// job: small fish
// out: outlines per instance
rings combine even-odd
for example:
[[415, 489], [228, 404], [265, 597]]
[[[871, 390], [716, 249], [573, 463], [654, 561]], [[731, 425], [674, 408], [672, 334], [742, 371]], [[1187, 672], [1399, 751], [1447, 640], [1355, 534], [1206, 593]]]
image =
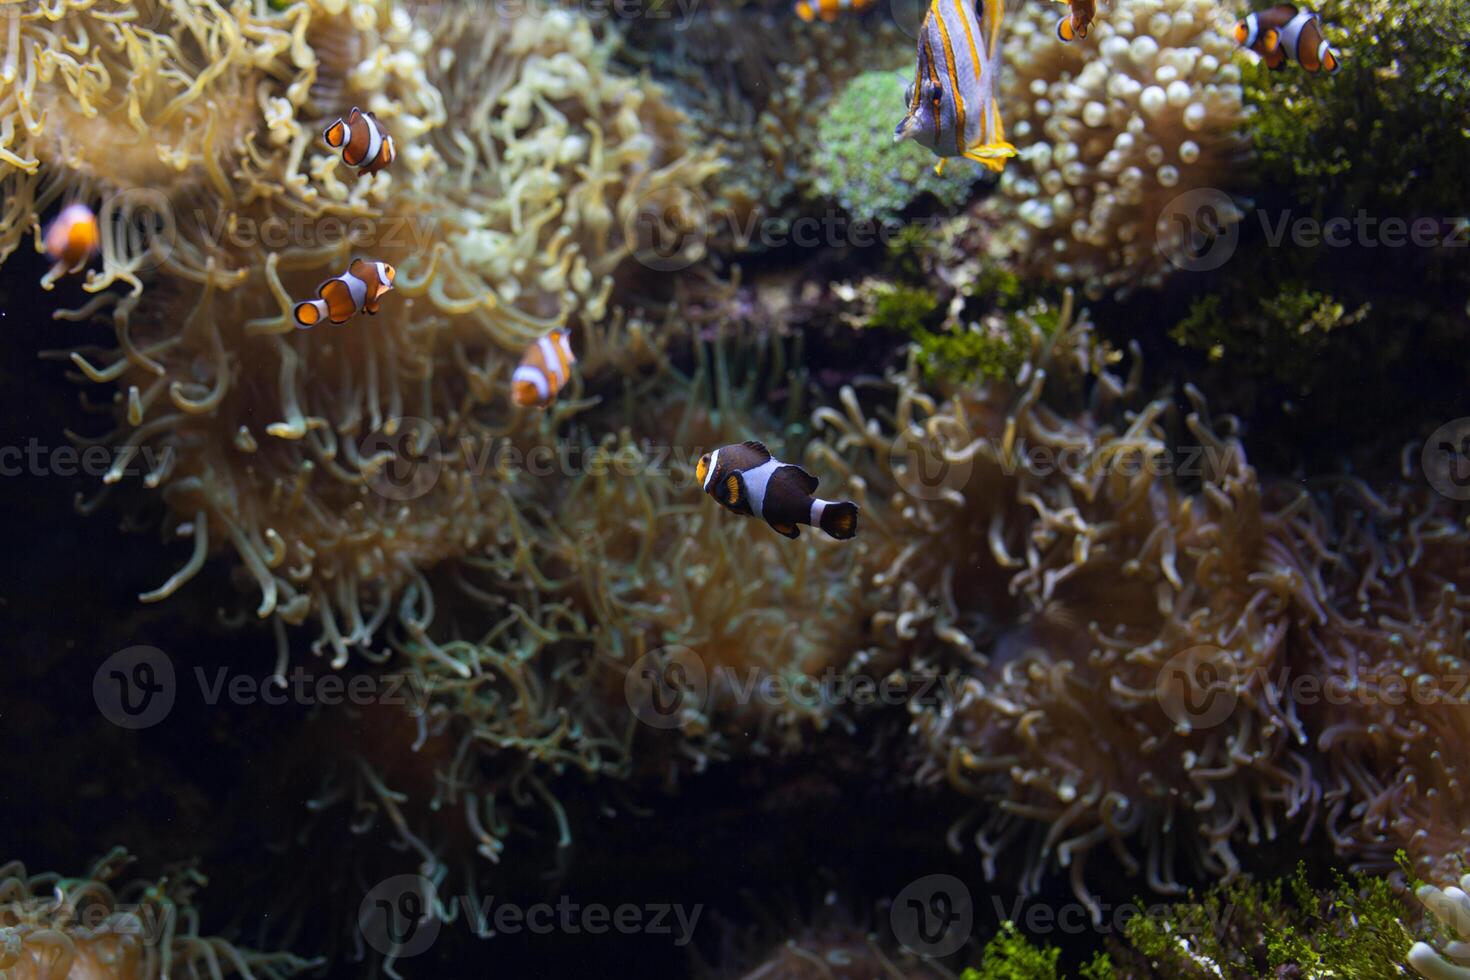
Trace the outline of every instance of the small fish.
[[1313, 73], [1322, 70], [1334, 75], [1341, 67], [1340, 61], [1323, 35], [1318, 14], [1289, 5], [1279, 5], [1260, 12], [1253, 12], [1234, 26], [1233, 35], [1238, 44], [1259, 54], [1269, 69], [1278, 71], [1289, 61], [1295, 61], [1307, 71]]
[[47, 278], [54, 279], [64, 274], [79, 272], [97, 253], [100, 246], [100, 230], [96, 214], [87, 205], [74, 203], [63, 209], [47, 228], [44, 237], [44, 245], [47, 253], [55, 264]]
[[761, 442], [749, 441], [739, 444], [725, 446], [699, 459], [695, 474], [704, 491], [727, 509], [741, 515], [761, 517], [778, 533], [793, 539], [799, 537], [798, 524], [818, 527], [833, 538], [844, 540], [854, 538], [857, 528], [858, 506], [850, 501], [829, 501], [814, 497], [819, 481], [798, 466], [775, 459]]
[[818, 19], [828, 23], [835, 22], [843, 13], [860, 13], [872, 7], [878, 0], [798, 0], [794, 8], [795, 13], [801, 21], [809, 22]]
[[305, 329], [315, 326], [325, 318], [336, 324], [345, 323], [358, 312], [376, 314], [379, 309], [381, 297], [393, 288], [396, 271], [391, 264], [360, 259], [353, 260], [347, 272], [323, 282], [318, 289], [318, 299], [298, 303], [295, 309], [295, 318], [300, 328]]
[[570, 378], [570, 367], [577, 361], [569, 345], [570, 331], [561, 329], [539, 339], [528, 349], [512, 376], [512, 399], [515, 404], [525, 407], [546, 407], [552, 403]]
[[1003, 0], [933, 0], [918, 36], [916, 74], [905, 95], [908, 112], [895, 129], [894, 142], [911, 138], [940, 157], [935, 173], [942, 174], [947, 158], [964, 157], [997, 172], [1003, 170], [1007, 159], [1016, 155], [1015, 147], [1006, 140], [997, 100], [1000, 77], [1000, 31], [1004, 15]]
[[1096, 14], [1095, 0], [1063, 0], [1069, 4], [1070, 11], [1059, 19], [1056, 30], [1059, 39], [1067, 43], [1080, 38], [1085, 39]]
[[396, 156], [396, 147], [392, 136], [387, 133], [371, 112], [365, 113], [354, 107], [346, 120], [339, 118], [324, 131], [324, 139], [330, 147], [341, 150], [342, 160], [349, 166], [359, 168], [358, 177], [378, 172], [392, 163]]

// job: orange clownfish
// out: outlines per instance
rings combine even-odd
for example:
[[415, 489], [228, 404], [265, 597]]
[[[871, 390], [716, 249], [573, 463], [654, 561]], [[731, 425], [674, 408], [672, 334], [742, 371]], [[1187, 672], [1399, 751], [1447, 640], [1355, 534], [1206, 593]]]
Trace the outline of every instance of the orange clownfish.
[[312, 328], [326, 318], [335, 324], [345, 323], [359, 311], [374, 314], [378, 313], [381, 297], [392, 289], [396, 271], [393, 266], [383, 262], [369, 261], [359, 258], [352, 261], [347, 272], [323, 282], [318, 289], [319, 299], [301, 302], [295, 308], [295, 317], [300, 329]]
[[512, 376], [512, 399], [515, 404], [525, 407], [546, 407], [554, 400], [570, 378], [570, 367], [576, 360], [569, 343], [570, 332], [563, 328], [537, 340], [527, 351]]
[[798, 0], [794, 8], [796, 14], [803, 22], [811, 22], [818, 19], [828, 23], [835, 22], [842, 13], [859, 13], [873, 6], [877, 0]]
[[1059, 19], [1056, 30], [1059, 39], [1068, 43], [1079, 38], [1086, 38], [1096, 14], [1095, 0], [1064, 0], [1069, 4], [1070, 12]]
[[1279, 70], [1289, 61], [1295, 61], [1309, 72], [1325, 71], [1331, 75], [1339, 70], [1340, 62], [1323, 35], [1317, 14], [1291, 5], [1279, 5], [1260, 12], [1253, 12], [1234, 26], [1233, 35], [1238, 44], [1259, 54], [1270, 70]]
[[55, 264], [47, 279], [53, 279], [61, 275], [80, 271], [98, 252], [100, 245], [100, 230], [96, 214], [87, 205], [75, 203], [65, 207], [49, 225], [44, 236], [44, 245], [47, 253]]
[[348, 166], [357, 167], [359, 177], [378, 172], [392, 163], [396, 156], [396, 148], [393, 138], [383, 128], [372, 113], [363, 113], [355, 106], [346, 120], [339, 118], [324, 131], [324, 139], [330, 147], [341, 150], [342, 159]]

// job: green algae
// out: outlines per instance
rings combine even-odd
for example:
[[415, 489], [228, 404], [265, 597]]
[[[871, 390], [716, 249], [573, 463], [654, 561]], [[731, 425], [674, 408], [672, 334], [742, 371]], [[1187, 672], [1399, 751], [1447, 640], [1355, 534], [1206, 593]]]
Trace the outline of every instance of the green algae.
[[963, 203], [984, 171], [961, 160], [947, 168], [944, 176], [935, 175], [936, 156], [911, 141], [894, 144], [888, 122], [901, 119], [905, 81], [897, 72], [871, 71], [854, 77], [827, 106], [819, 121], [811, 162], [811, 192], [816, 196], [837, 202], [856, 220], [895, 220], [907, 207], [924, 194], [931, 194], [944, 209], [954, 209]]

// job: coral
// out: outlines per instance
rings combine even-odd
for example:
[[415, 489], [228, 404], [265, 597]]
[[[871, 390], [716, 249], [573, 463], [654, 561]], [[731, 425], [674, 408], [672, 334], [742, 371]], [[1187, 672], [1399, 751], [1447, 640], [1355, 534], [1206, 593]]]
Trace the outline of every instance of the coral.
[[[1001, 193], [988, 206], [1002, 227], [1002, 243], [1025, 273], [1083, 287], [1089, 296], [1159, 284], [1190, 241], [1187, 237], [1205, 203], [1213, 204], [1222, 228], [1244, 216], [1229, 195], [1241, 190], [1250, 143], [1244, 132], [1246, 113], [1224, 9], [1209, 0], [1121, 0], [1104, 10], [1087, 39], [1064, 45], [1055, 39], [1055, 11], [1041, 4], [1028, 5], [1012, 19], [1002, 100], [1011, 118], [1010, 134], [1021, 155], [1002, 178]], [[1191, 190], [1210, 194], [1207, 199], [1182, 198]]]
[[[715, 246], [728, 249], [749, 247], [758, 221], [790, 217], [799, 205], [802, 191], [814, 180], [812, 155], [822, 151], [815, 136], [830, 104], [848, 80], [873, 70], [896, 71], [912, 61], [912, 45], [888, 19], [846, 17], [833, 24], [793, 22], [785, 0], [703, 7], [684, 25], [647, 18], [629, 25], [627, 58], [649, 67], [657, 78], [666, 80], [673, 97], [687, 111], [700, 143], [716, 147], [733, 165], [718, 181], [717, 193], [705, 201]], [[873, 143], [887, 135], [873, 132]]]
[[285, 953], [266, 954], [240, 949], [223, 939], [199, 935], [194, 893], [206, 880], [191, 870], [154, 881], [138, 880], [115, 890], [112, 883], [130, 862], [126, 851], [119, 847], [100, 860], [84, 878], [66, 878], [56, 874], [29, 875], [20, 861], [0, 866], [0, 970], [17, 980], [59, 980], [82, 977], [104, 980], [152, 980], [182, 976], [220, 978], [228, 976], [273, 980], [294, 976], [320, 964]]
[[[1331, 487], [1319, 508], [1294, 518], [1294, 530], [1305, 549], [1326, 544], [1319, 571], [1326, 599], [1293, 628], [1322, 690], [1300, 713], [1324, 759], [1323, 796], [1331, 804], [1325, 825], [1335, 844], [1370, 870], [1391, 870], [1397, 849], [1406, 851], [1419, 878], [1429, 879], [1459, 873], [1470, 850], [1470, 790], [1458, 746], [1470, 738], [1464, 679], [1470, 675], [1465, 626], [1470, 607], [1470, 532], [1463, 512], [1439, 496], [1405, 482], [1380, 495], [1357, 480], [1344, 478]], [[1404, 480], [1411, 479], [1410, 447], [1405, 450]]]
[[[1470, 958], [1470, 899], [1466, 896], [1470, 888], [1470, 873], [1461, 878], [1459, 886], [1450, 886], [1444, 889], [1428, 884], [1421, 885], [1416, 891], [1416, 896], [1455, 938], [1446, 945], [1445, 952], [1450, 958], [1463, 961]], [[1461, 980], [1470, 975], [1470, 968], [1454, 964], [1445, 959], [1428, 943], [1420, 941], [1415, 943], [1408, 953], [1408, 962], [1421, 974], [1429, 980]]]
[[[340, 665], [353, 647], [366, 648], [390, 617], [418, 636], [433, 610], [421, 570], [489, 547], [513, 525], [514, 495], [477, 475], [478, 451], [494, 433], [545, 441], [529, 414], [497, 417], [483, 408], [502, 399], [509, 374], [528, 342], [574, 320], [585, 371], [627, 366], [652, 350], [638, 329], [607, 310], [614, 277], [637, 246], [637, 215], [662, 208], [719, 169], [711, 153], [686, 149], [683, 118], [652, 84], [614, 73], [610, 42], [571, 12], [509, 21], [482, 7], [449, 8], [415, 23], [404, 6], [315, 2], [240, 13], [180, 1], [146, 6], [130, 21], [87, 4], [68, 4], [57, 24], [8, 8], [33, 56], [12, 108], [29, 127], [44, 197], [61, 193], [114, 194], [155, 178], [155, 161], [114, 158], [115, 172], [93, 176], [49, 145], [70, 146], [86, 132], [85, 112], [104, 109], [144, 132], [163, 132], [178, 113], [229, 121], [229, 131], [205, 125], [197, 153], [130, 138], [173, 167], [163, 240], [150, 239], [146, 256], [164, 255], [153, 286], [126, 296], [106, 291], [69, 319], [111, 313], [119, 347], [109, 352], [81, 346], [70, 357], [90, 382], [117, 386], [116, 431], [102, 440], [151, 452], [146, 486], [160, 489], [179, 535], [193, 537], [193, 555], [177, 575], [142, 598], [151, 602], [177, 591], [221, 545], [236, 552], [260, 594], [257, 615], [273, 618], [286, 657], [284, 624], [317, 620], [322, 648]], [[292, 328], [289, 305], [362, 251], [398, 266], [397, 289], [378, 318], [305, 333]], [[400, 159], [389, 172], [354, 183], [318, 139], [320, 126], [349, 103], [373, 109], [398, 142]], [[64, 84], [64, 73], [33, 70], [57, 30], [92, 38], [83, 88]], [[141, 290], [134, 262], [104, 247], [103, 268], [86, 286], [94, 291], [119, 278]], [[144, 106], [126, 79], [157, 74], [169, 84]], [[417, 464], [427, 484], [385, 488], [384, 481]], [[552, 424], [579, 408], [572, 397], [558, 406]], [[415, 604], [399, 606], [398, 597], [415, 583]]]
[[895, 143], [874, 133], [875, 119], [881, 119], [901, 105], [905, 82], [901, 75], [884, 71], [868, 71], [850, 80], [829, 102], [819, 118], [810, 164], [810, 192], [838, 202], [854, 219], [892, 220], [922, 194], [932, 194], [942, 208], [953, 209], [963, 204], [983, 170], [975, 167], [952, 167], [946, 177], [934, 176], [933, 155], [911, 141]]
[[1401, 964], [1414, 932], [1405, 904], [1387, 880], [1366, 875], [1337, 876], [1331, 889], [1314, 889], [1301, 865], [1292, 877], [1263, 883], [1244, 881], [1218, 886], [1170, 906], [1162, 915], [1139, 915], [1125, 925], [1126, 952], [1120, 953], [1120, 972], [1127, 976], [1184, 978], [1257, 977], [1384, 977], [1402, 975]]
[[1057, 980], [1057, 966], [1060, 950], [1054, 947], [1037, 948], [1018, 932], [1013, 922], [1007, 921], [1002, 923], [1000, 931], [987, 944], [983, 951], [980, 967], [967, 969], [960, 980], [984, 980], [989, 977], [998, 980]]
[[755, 968], [740, 974], [740, 980], [868, 980], [879, 977], [895, 980], [933, 980], [948, 975], [919, 957], [901, 950], [896, 952], [882, 948], [871, 935], [839, 930], [812, 928], [777, 945]]
[[1254, 316], [1237, 315], [1227, 320], [1222, 314], [1224, 301], [1219, 293], [1210, 293], [1194, 301], [1187, 316], [1172, 328], [1169, 336], [1180, 344], [1208, 351], [1211, 360], [1228, 360], [1233, 368], [1280, 382], [1294, 381], [1302, 386], [1325, 349], [1338, 339], [1333, 332], [1348, 329], [1363, 321], [1372, 307], [1366, 305], [1350, 310], [1328, 294], [1315, 291], [1300, 283], [1289, 283], [1273, 296], [1260, 299]]
[[1327, 38], [1343, 53], [1341, 70], [1329, 79], [1298, 71], [1271, 72], [1258, 62], [1242, 71], [1246, 102], [1255, 108], [1249, 126], [1262, 176], [1289, 203], [1307, 213], [1348, 213], [1360, 207], [1381, 218], [1457, 215], [1470, 195], [1470, 185], [1461, 162], [1470, 151], [1470, 127], [1464, 124], [1463, 108], [1470, 96], [1470, 14], [1461, 5], [1434, 0], [1347, 2], [1329, 0], [1316, 6]]
[[[1207, 351], [1220, 365], [1197, 382], [1236, 399], [1227, 407], [1245, 410], [1253, 403], [1294, 457], [1313, 449], [1401, 443], [1423, 419], [1453, 417], [1459, 405], [1433, 397], [1465, 383], [1456, 354], [1466, 339], [1465, 301], [1470, 294], [1459, 214], [1470, 190], [1459, 162], [1470, 145], [1470, 129], [1453, 107], [1465, 104], [1470, 14], [1455, 4], [1418, 0], [1411, 3], [1331, 4], [1317, 8], [1328, 37], [1344, 54], [1341, 71], [1329, 78], [1294, 70], [1271, 72], [1246, 55], [1239, 56], [1259, 181], [1254, 189], [1262, 235], [1245, 234], [1211, 290], [1171, 332], [1183, 344]], [[1370, 408], [1350, 394], [1371, 381], [1381, 396]]]
[[[1069, 867], [1075, 891], [1091, 907], [1082, 869], [1090, 848], [1107, 842], [1131, 870], [1141, 867], [1123, 842], [1142, 838], [1149, 884], [1162, 891], [1176, 891], [1174, 863], [1181, 855], [1222, 876], [1239, 865], [1230, 840], [1273, 835], [1272, 809], [1298, 815], [1312, 803], [1312, 786], [1292, 759], [1299, 726], [1288, 707], [1259, 696], [1263, 679], [1284, 656], [1285, 615], [1309, 580], [1295, 557], [1267, 546], [1279, 529], [1228, 418], [1212, 426], [1198, 395], [1177, 439], [1195, 446], [1201, 492], [1187, 492], [1166, 429], [1172, 406], [1162, 399], [1122, 413], [1136, 395], [1139, 365], [1126, 382], [1107, 370], [1116, 356], [1096, 342], [1086, 321], [1074, 322], [1069, 299], [1052, 337], [1033, 327], [1030, 356], [1012, 382], [963, 389], [941, 404], [919, 391], [913, 366], [897, 378], [892, 428], [878, 425], [863, 412], [853, 391], [843, 392], [845, 413], [821, 408], [817, 418], [837, 431], [833, 452], [862, 477], [871, 513], [864, 557], [881, 611], [874, 620], [884, 657], [958, 672], [959, 701], [939, 711], [915, 711], [913, 730], [932, 757], [918, 778], [948, 783], [976, 798], [987, 876], [996, 874], [996, 858], [1015, 848], [1026, 855], [1020, 890], [1034, 894], [1046, 865]], [[1231, 714], [1195, 729], [1155, 693], [1160, 673], [1177, 665], [1197, 684], [1210, 675], [1240, 684]]]

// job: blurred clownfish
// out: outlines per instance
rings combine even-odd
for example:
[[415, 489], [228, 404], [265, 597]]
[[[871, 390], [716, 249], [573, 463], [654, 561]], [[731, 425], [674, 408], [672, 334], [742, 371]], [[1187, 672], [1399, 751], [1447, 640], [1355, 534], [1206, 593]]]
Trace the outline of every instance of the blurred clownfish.
[[393, 138], [383, 128], [372, 113], [363, 113], [355, 106], [346, 120], [339, 118], [326, 129], [323, 137], [330, 147], [341, 150], [342, 160], [349, 166], [359, 168], [358, 177], [378, 172], [392, 163], [396, 156], [396, 148]]
[[1235, 25], [1233, 35], [1238, 44], [1260, 55], [1269, 69], [1278, 71], [1289, 61], [1295, 61], [1309, 72], [1325, 71], [1331, 75], [1339, 70], [1340, 62], [1323, 35], [1317, 14], [1291, 5], [1279, 5], [1263, 11], [1252, 13]]
[[1004, 13], [1002, 0], [933, 0], [918, 36], [916, 75], [905, 96], [908, 112], [895, 129], [894, 142], [912, 139], [941, 157], [935, 171], [941, 175], [947, 158], [964, 157], [998, 173], [1017, 151], [1005, 138], [997, 97], [1000, 75], [1000, 31]]
[[87, 205], [75, 203], [65, 207], [49, 225], [44, 236], [44, 245], [47, 253], [55, 264], [47, 277], [48, 282], [64, 274], [79, 272], [97, 253], [100, 246], [100, 230], [96, 214]]
[[358, 312], [376, 314], [379, 309], [381, 297], [393, 288], [396, 271], [392, 265], [358, 258], [352, 261], [347, 272], [323, 282], [318, 289], [319, 299], [301, 302], [295, 307], [295, 318], [300, 328], [311, 328], [326, 319], [335, 324], [345, 323]]
[[570, 367], [576, 360], [569, 343], [570, 332], [563, 328], [537, 340], [527, 351], [512, 376], [512, 399], [515, 404], [525, 407], [546, 407], [554, 400], [570, 378]]
[[861, 13], [874, 5], [877, 0], [798, 0], [794, 9], [796, 14], [801, 21], [810, 22], [819, 19], [826, 23], [835, 22], [843, 13]]
[[1059, 40], [1069, 43], [1078, 38], [1085, 39], [1096, 14], [1095, 0], [1063, 0], [1069, 4], [1070, 11], [1059, 19], [1056, 31]]
[[737, 514], [761, 517], [778, 533], [793, 539], [799, 537], [798, 524], [818, 527], [833, 538], [844, 540], [853, 538], [857, 530], [858, 506], [850, 501], [829, 501], [814, 497], [819, 481], [798, 466], [775, 459], [762, 443], [755, 441], [725, 446], [701, 457], [696, 466], [696, 476], [705, 492], [727, 509]]

